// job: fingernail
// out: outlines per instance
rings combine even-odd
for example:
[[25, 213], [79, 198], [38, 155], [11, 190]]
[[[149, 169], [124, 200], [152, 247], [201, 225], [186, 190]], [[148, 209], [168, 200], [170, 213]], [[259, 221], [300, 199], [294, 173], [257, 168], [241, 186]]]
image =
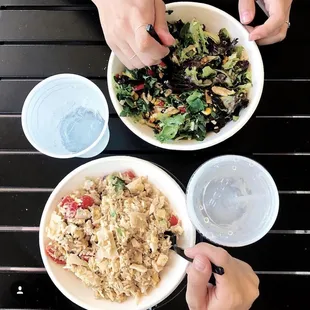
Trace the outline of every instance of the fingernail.
[[206, 267], [206, 263], [204, 258], [199, 256], [196, 256], [194, 260], [193, 264], [196, 270], [202, 272], [204, 271]]
[[245, 24], [250, 22], [251, 21], [251, 17], [250, 12], [246, 11], [242, 13], [241, 16], [241, 22]]

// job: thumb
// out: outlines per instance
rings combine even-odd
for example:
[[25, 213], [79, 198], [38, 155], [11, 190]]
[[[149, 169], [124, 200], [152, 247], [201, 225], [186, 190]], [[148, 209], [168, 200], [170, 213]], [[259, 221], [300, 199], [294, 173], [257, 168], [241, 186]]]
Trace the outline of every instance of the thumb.
[[253, 0], [239, 0], [239, 9], [240, 19], [241, 23], [246, 25], [252, 22], [255, 16], [255, 1]]
[[166, 8], [164, 2], [161, 0], [155, 0], [155, 21], [154, 26], [155, 30], [160, 38], [162, 42], [165, 46], [171, 46], [174, 44], [175, 40], [173, 37], [169, 32], [169, 31], [166, 18]]
[[190, 309], [206, 309], [208, 302], [208, 285], [212, 272], [211, 264], [207, 257], [200, 255], [196, 255], [192, 265], [188, 268], [188, 281], [186, 297], [188, 305]]

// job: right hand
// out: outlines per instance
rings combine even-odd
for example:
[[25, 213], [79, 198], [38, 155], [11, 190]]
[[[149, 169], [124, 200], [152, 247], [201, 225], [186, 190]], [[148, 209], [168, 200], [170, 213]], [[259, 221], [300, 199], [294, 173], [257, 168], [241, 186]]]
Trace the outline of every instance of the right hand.
[[[102, 26], [105, 36], [106, 42], [124, 65], [129, 69], [138, 68], [159, 64], [161, 59], [168, 55], [169, 51], [168, 46], [174, 45], [174, 39], [169, 32], [166, 20], [165, 5], [162, 0], [93, 0], [98, 9]], [[161, 45], [146, 32], [145, 28], [147, 24], [152, 24], [161, 40], [165, 46]]]
[[[191, 264], [187, 271], [188, 275], [188, 283], [186, 296], [189, 308], [192, 310], [248, 310], [259, 295], [259, 279], [249, 265], [229, 255], [224, 249], [205, 243], [200, 243], [194, 247], [185, 251], [186, 256], [194, 259], [193, 264]], [[215, 274], [216, 286], [211, 285], [209, 281], [212, 273], [211, 262], [224, 268], [225, 274], [221, 275]]]

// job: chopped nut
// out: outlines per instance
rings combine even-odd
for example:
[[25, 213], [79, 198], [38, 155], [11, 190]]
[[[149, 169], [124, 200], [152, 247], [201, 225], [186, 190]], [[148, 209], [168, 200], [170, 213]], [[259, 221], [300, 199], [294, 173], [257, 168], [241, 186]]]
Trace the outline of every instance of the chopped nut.
[[214, 125], [218, 124], [217, 123], [217, 121], [213, 120], [210, 122]]
[[130, 267], [130, 268], [142, 273], [143, 273], [147, 272], [147, 268], [146, 267], [142, 265], [132, 264]]
[[205, 92], [205, 99], [207, 104], [212, 104], [212, 100], [207, 90]]
[[131, 94], [133, 100], [136, 101], [139, 99], [139, 95], [135, 92], [133, 91]]
[[180, 63], [175, 53], [173, 53], [173, 55], [171, 59], [173, 62], [179, 65], [180, 65]]
[[207, 56], [206, 56], [202, 58], [200, 62], [202, 65], [207, 64], [209, 60]]
[[224, 64], [228, 61], [228, 57], [226, 56], [225, 56], [222, 63]]
[[229, 96], [235, 94], [235, 91], [227, 89], [223, 87], [215, 86], [213, 86], [212, 89], [213, 92], [218, 95], [223, 96]]
[[173, 107], [168, 107], [165, 112], [165, 114], [172, 115], [179, 113], [179, 110]]
[[172, 94], [172, 90], [171, 89], [167, 89], [165, 92], [165, 97], [167, 97], [171, 95]]
[[153, 97], [148, 93], [147, 97], [148, 101], [152, 101]]
[[212, 110], [212, 109], [208, 107], [205, 111], [202, 111], [203, 114], [207, 116], [211, 114]]
[[164, 73], [160, 72], [159, 75], [160, 78], [162, 79], [164, 77]]
[[142, 99], [148, 104], [149, 104], [149, 102], [144, 92], [143, 92], [141, 96]]

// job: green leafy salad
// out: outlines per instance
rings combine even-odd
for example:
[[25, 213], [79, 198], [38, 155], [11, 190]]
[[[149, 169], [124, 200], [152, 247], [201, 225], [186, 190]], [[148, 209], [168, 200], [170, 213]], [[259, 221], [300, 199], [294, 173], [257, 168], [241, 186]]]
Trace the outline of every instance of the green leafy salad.
[[208, 32], [203, 24], [195, 20], [189, 23], [180, 21], [168, 24], [170, 32], [176, 40], [175, 45], [170, 48], [170, 53], [159, 65], [132, 70], [127, 70], [114, 76], [117, 97], [123, 108], [120, 116], [133, 118], [137, 121], [153, 128], [156, 138], [163, 143], [173, 140], [204, 140], [209, 132], [217, 133], [229, 122], [238, 120], [240, 111], [248, 105], [248, 92], [251, 87], [251, 75], [250, 66], [246, 52], [243, 47], [237, 45], [239, 39], [232, 39], [226, 29], [221, 29], [218, 34]]

